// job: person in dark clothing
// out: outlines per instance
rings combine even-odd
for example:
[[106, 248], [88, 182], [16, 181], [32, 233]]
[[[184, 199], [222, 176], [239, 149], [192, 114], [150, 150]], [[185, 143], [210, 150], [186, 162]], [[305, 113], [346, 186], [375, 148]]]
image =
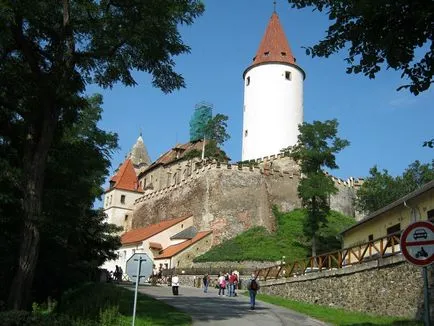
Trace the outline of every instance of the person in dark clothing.
[[247, 288], [249, 292], [250, 300], [250, 309], [253, 310], [255, 309], [255, 300], [257, 292], [259, 289], [260, 288], [258, 280], [257, 281], [257, 277], [253, 272], [250, 278], [247, 283]]

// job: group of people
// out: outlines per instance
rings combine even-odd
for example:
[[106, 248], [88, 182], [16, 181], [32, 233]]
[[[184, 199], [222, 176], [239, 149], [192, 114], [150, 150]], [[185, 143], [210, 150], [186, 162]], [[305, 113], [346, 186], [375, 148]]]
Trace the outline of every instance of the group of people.
[[[227, 289], [227, 296], [231, 297], [237, 295], [236, 290], [238, 289], [239, 281], [239, 275], [235, 270], [231, 273], [219, 273], [217, 281], [217, 285], [219, 290], [218, 295], [220, 296], [225, 294], [225, 290]], [[251, 276], [247, 282], [246, 287], [249, 293], [250, 301], [250, 309], [253, 310], [255, 309], [255, 301], [257, 292], [260, 288], [256, 273], [252, 273]], [[173, 295], [178, 295], [179, 291], [179, 284], [180, 286], [179, 278], [175, 273], [171, 278], [172, 291]], [[204, 292], [207, 293], [210, 285], [211, 279], [210, 274], [205, 274], [202, 279]]]
[[[232, 297], [237, 295], [236, 290], [238, 289], [239, 281], [239, 275], [235, 270], [231, 273], [219, 273], [217, 281], [218, 292], [218, 296], [225, 295], [225, 289], [228, 297]], [[250, 302], [250, 309], [255, 310], [255, 301], [257, 292], [260, 288], [259, 283], [257, 279], [257, 275], [254, 273], [252, 273], [250, 278], [247, 282], [246, 287], [249, 292]], [[204, 292], [207, 294], [211, 279], [209, 274], [205, 274], [203, 278], [203, 284]]]

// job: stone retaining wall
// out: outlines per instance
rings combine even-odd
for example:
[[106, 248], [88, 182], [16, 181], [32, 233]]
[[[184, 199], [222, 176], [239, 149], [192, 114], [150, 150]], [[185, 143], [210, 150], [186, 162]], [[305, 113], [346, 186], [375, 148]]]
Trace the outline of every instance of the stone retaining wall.
[[399, 316], [407, 318], [420, 318], [423, 301], [423, 281], [421, 269], [405, 262], [400, 255], [382, 260], [376, 261], [341, 269], [314, 273], [286, 279], [270, 280], [261, 284], [261, 293], [279, 296], [290, 299], [349, 310], [380, 315]]

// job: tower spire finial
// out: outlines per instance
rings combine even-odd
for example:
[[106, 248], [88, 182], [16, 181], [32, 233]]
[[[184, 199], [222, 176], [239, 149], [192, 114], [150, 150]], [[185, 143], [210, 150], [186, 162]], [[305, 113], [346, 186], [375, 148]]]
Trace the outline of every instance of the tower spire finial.
[[276, 13], [276, 0], [274, 0], [273, 3], [273, 12]]

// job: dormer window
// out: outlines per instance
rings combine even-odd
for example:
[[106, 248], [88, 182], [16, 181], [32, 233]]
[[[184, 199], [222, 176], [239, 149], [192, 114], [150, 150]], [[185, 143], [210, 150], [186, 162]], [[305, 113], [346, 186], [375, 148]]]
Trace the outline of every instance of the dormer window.
[[282, 56], [286, 56], [286, 52], [283, 52], [282, 50], [281, 55]]
[[269, 56], [270, 52], [269, 51], [265, 51], [267, 52], [264, 52], [264, 56]]

